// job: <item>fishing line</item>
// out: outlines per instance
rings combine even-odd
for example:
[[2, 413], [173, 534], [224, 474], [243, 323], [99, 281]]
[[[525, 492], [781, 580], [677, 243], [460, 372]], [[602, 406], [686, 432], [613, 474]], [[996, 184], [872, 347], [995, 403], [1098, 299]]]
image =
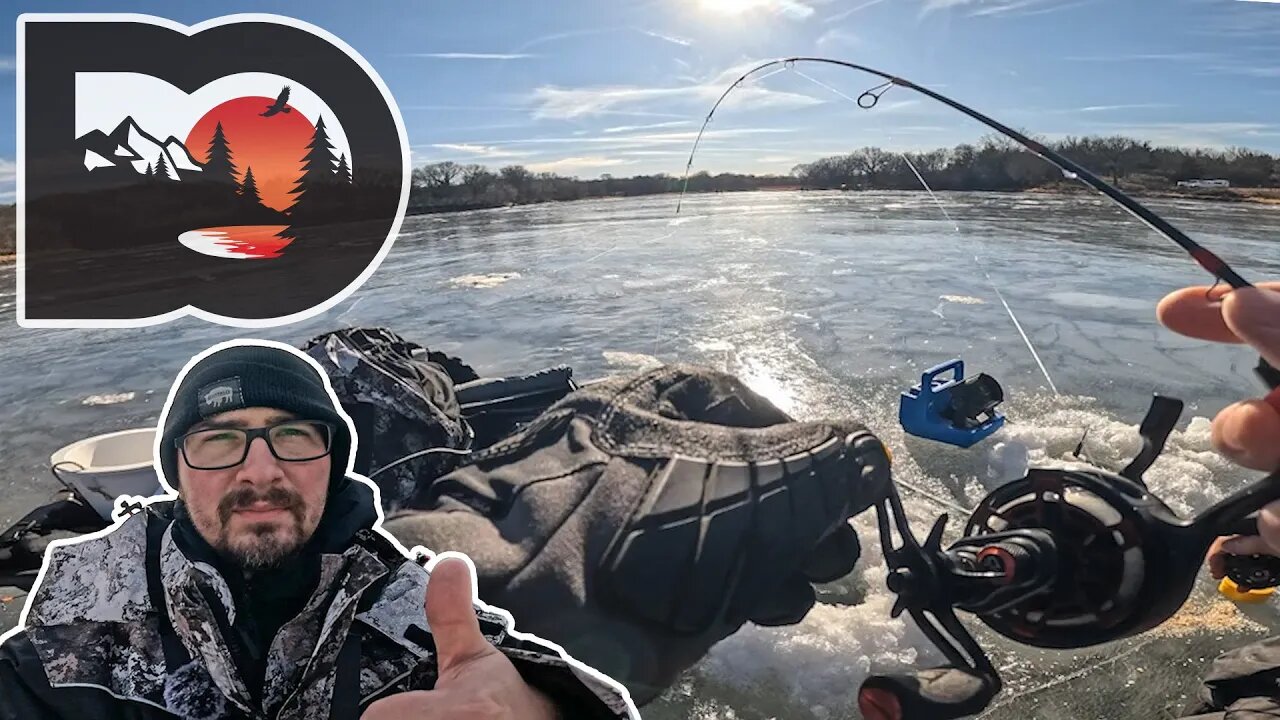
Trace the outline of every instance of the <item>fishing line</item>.
[[[1061, 395], [1040, 356], [1009, 303], [1002, 293], [977, 255], [972, 256], [976, 265], [1001, 303], [1055, 395]], [[885, 83], [863, 93], [857, 100], [826, 83], [822, 82], [795, 68], [793, 64], [786, 64], [783, 69], [789, 68], [796, 74], [805, 79], [840, 96], [864, 109], [872, 109], [878, 102], [880, 97], [892, 87], [893, 83]], [[926, 191], [933, 202], [958, 234], [964, 233], [906, 153], [898, 153]], [[867, 98], [873, 98], [870, 102], [865, 102]], [[979, 243], [985, 245], [979, 237]]]
[[792, 65], [787, 66], [796, 74], [805, 79], [855, 104], [862, 106], [859, 101], [828, 84], [824, 83], [797, 69]]
[[895, 475], [894, 483], [902, 486], [929, 500], [946, 508], [958, 511], [967, 517], [972, 515], [973, 509], [964, 507], [955, 502], [946, 499], [934, 494]]

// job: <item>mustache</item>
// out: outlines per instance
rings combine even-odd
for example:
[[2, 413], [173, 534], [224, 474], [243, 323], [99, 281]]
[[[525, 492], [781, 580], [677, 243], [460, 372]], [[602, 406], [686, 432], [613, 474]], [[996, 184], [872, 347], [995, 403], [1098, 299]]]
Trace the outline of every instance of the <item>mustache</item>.
[[274, 485], [261, 492], [252, 487], [241, 487], [233, 490], [223, 497], [218, 506], [218, 517], [222, 524], [226, 525], [235, 511], [246, 509], [259, 502], [264, 502], [276, 507], [289, 511], [299, 523], [303, 520], [303, 501], [299, 494], [281, 485]]

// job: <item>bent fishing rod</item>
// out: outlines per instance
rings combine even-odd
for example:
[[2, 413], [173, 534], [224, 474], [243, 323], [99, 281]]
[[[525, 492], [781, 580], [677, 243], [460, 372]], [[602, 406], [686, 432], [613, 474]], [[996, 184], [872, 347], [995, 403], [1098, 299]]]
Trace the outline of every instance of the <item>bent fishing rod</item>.
[[[1053, 649], [1083, 648], [1129, 638], [1169, 620], [1189, 599], [1205, 554], [1216, 537], [1257, 532], [1255, 511], [1280, 498], [1280, 471], [1254, 482], [1193, 517], [1181, 518], [1148, 488], [1143, 476], [1159, 456], [1184, 410], [1182, 401], [1156, 394], [1140, 426], [1142, 450], [1119, 472], [1089, 467], [1031, 467], [1026, 476], [995, 488], [970, 512], [960, 539], [944, 549], [941, 542], [949, 516], [939, 516], [922, 543], [910, 528], [895, 480], [875, 507], [889, 590], [896, 596], [892, 617], [907, 612], [950, 664], [941, 667], [868, 677], [859, 689], [858, 706], [868, 720], [948, 719], [977, 714], [987, 707], [1003, 687], [998, 671], [968, 629], [957, 620], [956, 609], [971, 613], [997, 633], [1022, 644]], [[897, 76], [841, 60], [797, 56], [762, 63], [743, 74], [721, 95], [703, 121], [687, 163], [677, 214], [687, 188], [695, 153], [709, 123], [724, 100], [747, 79], [768, 68], [788, 69], [801, 62], [829, 64], [868, 73], [886, 81], [862, 93], [854, 102], [869, 111], [892, 86], [908, 87], [959, 111], [1002, 134], [1115, 202], [1149, 227], [1181, 246], [1201, 267], [1236, 290], [1253, 286], [1222, 260], [1142, 204], [1054, 150], [954, 100]], [[1243, 588], [1280, 584], [1280, 568], [1262, 558], [1241, 558], [1228, 565], [1228, 576]], [[1280, 373], [1262, 357], [1255, 371], [1273, 393], [1280, 387]], [[843, 93], [801, 73], [805, 77], [847, 98]]]

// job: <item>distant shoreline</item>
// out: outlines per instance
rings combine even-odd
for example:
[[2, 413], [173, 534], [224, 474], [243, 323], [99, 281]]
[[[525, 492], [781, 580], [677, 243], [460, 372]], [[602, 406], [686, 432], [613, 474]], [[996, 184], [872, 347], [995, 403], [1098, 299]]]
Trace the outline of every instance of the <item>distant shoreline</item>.
[[[1122, 185], [1121, 190], [1137, 199], [1176, 199], [1231, 203], [1247, 203], [1263, 205], [1280, 205], [1280, 188], [1229, 188], [1186, 191], [1154, 189], [1138, 187], [1125, 189]], [[1013, 192], [1040, 194], [1094, 194], [1093, 190], [1077, 184], [1059, 184]]]
[[[1150, 200], [1176, 199], [1226, 203], [1246, 203], [1259, 205], [1280, 206], [1280, 188], [1234, 188], [1193, 191], [1157, 190], [1133, 188], [1124, 191], [1136, 198]], [[576, 202], [572, 200], [544, 200], [529, 203], [509, 204], [479, 204], [475, 203], [421, 207], [406, 212], [406, 217], [538, 205], [556, 202]], [[964, 192], [981, 193], [998, 192], [1012, 194], [1036, 194], [1059, 195], [1093, 194], [1093, 190], [1073, 184], [1061, 184], [1023, 190], [1001, 191], [969, 190]], [[16, 262], [14, 238], [0, 238], [0, 267]], [[789, 187], [718, 191], [725, 193], [752, 192], [841, 192], [833, 189], [813, 189]], [[922, 192], [922, 190], [866, 191], [852, 190], [846, 192]], [[645, 195], [630, 195], [625, 197], [650, 197], [658, 195], [671, 195], [676, 193], [652, 193]], [[712, 194], [709, 192], [691, 193], [691, 195]], [[585, 200], [603, 198], [581, 198]]]
[[[1280, 205], [1280, 188], [1233, 188], [1195, 191], [1155, 190], [1120, 187], [1124, 192], [1138, 199], [1180, 199], [1238, 203], [1242, 202], [1265, 205]], [[678, 194], [674, 192], [663, 192], [620, 196], [602, 196], [562, 200], [551, 199], [524, 203], [507, 203], [497, 204], [472, 203], [457, 205], [428, 206], [406, 211], [406, 217], [412, 216], [495, 209], [587, 200], [618, 199]], [[1093, 190], [1082, 185], [1065, 183], [1018, 190], [966, 190], [945, 192], [1067, 195], [1082, 194], [1098, 194]], [[924, 189], [910, 190], [882, 190], [878, 189], [841, 191], [835, 188], [808, 188], [797, 186], [782, 187], [765, 187], [741, 190], [705, 191], [690, 191], [687, 195], [694, 195], [763, 192], [777, 193], [786, 192], [924, 192]]]

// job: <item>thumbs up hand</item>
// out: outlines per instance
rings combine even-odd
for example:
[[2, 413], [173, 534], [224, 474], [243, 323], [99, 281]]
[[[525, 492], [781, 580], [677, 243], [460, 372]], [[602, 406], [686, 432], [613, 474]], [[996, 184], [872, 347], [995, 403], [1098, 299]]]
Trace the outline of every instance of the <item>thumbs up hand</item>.
[[425, 611], [436, 646], [438, 673], [435, 689], [428, 691], [411, 691], [387, 697], [371, 704], [360, 720], [513, 720], [517, 718], [535, 720], [556, 720], [558, 713], [547, 698], [526, 684], [509, 659], [482, 635], [474, 605], [469, 562], [457, 557], [443, 557], [438, 560], [427, 584]]

